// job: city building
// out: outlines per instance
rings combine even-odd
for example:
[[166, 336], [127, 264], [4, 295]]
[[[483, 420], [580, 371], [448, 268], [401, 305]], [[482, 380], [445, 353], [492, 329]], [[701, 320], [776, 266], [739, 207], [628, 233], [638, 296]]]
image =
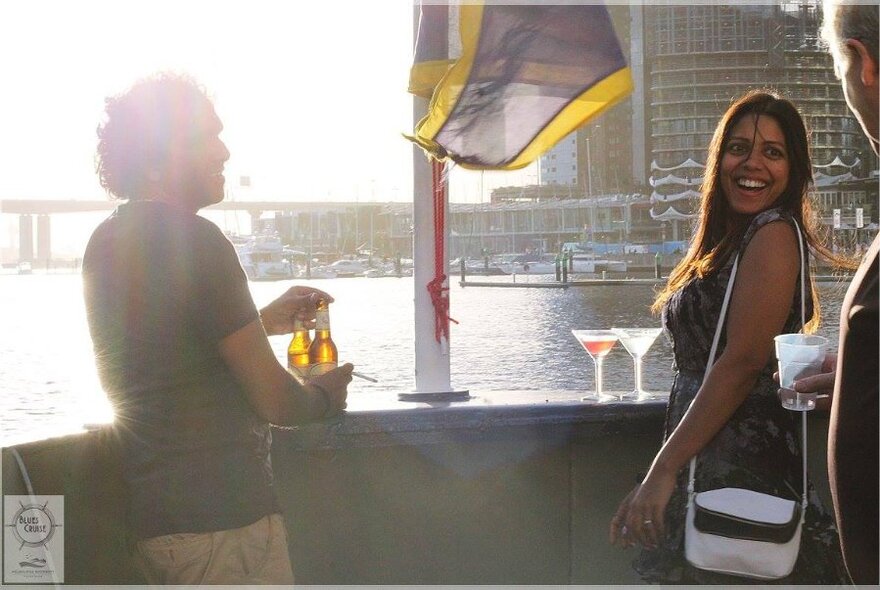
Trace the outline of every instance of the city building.
[[[544, 193], [551, 188], [560, 199], [570, 191], [575, 199], [620, 193], [645, 195], [654, 221], [667, 224], [677, 239], [687, 237], [696, 211], [708, 146], [718, 120], [732, 100], [748, 89], [769, 88], [791, 99], [803, 113], [810, 132], [819, 212], [823, 222], [830, 223], [837, 208], [840, 216], [854, 218], [859, 208], [866, 228], [877, 222], [876, 180], [877, 158], [847, 106], [830, 58], [819, 37], [821, 10], [817, 0], [770, 5], [714, 4], [685, 5], [669, 2], [609, 7], [618, 37], [628, 57], [634, 80], [633, 95], [566, 138], [540, 160], [540, 180]], [[510, 201], [514, 191], [509, 190], [492, 201]], [[861, 190], [851, 188], [863, 178]]]
[[578, 132], [573, 132], [568, 135], [542, 156], [539, 164], [540, 176], [539, 184], [543, 186], [564, 187], [569, 190], [573, 188], [577, 191], [583, 191], [583, 187], [578, 184], [579, 170], [583, 170], [583, 166], [578, 166]]
[[694, 213], [708, 146], [718, 119], [732, 100], [747, 89], [770, 88], [789, 98], [798, 106], [811, 132], [811, 147], [816, 173], [821, 172], [827, 188], [840, 181], [866, 177], [877, 165], [876, 159], [855, 118], [849, 113], [840, 84], [834, 74], [832, 61], [819, 38], [821, 11], [816, 2], [769, 5], [655, 5], [631, 8], [640, 11], [645, 60], [644, 76], [646, 118], [649, 135], [650, 168], [645, 171], [651, 185], [655, 216], [660, 219], [686, 219]]

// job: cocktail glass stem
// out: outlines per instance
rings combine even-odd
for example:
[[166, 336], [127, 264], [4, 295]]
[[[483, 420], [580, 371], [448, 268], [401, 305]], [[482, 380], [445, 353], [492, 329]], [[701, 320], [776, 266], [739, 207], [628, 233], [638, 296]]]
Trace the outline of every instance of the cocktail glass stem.
[[598, 356], [594, 358], [595, 370], [595, 385], [596, 395], [597, 399], [601, 399], [603, 394], [603, 366], [602, 368], [604, 357], [602, 356]]
[[639, 396], [644, 395], [644, 391], [642, 385], [642, 355], [633, 355], [634, 360], [635, 382], [635, 389]]

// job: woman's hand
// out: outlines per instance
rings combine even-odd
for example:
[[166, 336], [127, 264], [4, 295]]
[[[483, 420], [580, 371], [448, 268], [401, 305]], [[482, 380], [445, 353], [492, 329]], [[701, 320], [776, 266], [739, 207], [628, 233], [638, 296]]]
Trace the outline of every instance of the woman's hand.
[[654, 467], [649, 473], [641, 485], [632, 491], [624, 523], [630, 543], [636, 542], [649, 549], [653, 549], [657, 547], [665, 532], [664, 514], [668, 503], [675, 487], [676, 478], [674, 473], [667, 473]]
[[628, 528], [625, 524], [628, 515], [630, 503], [633, 497], [639, 488], [637, 485], [633, 490], [629, 492], [621, 502], [610, 523], [609, 537], [609, 541], [612, 546], [618, 546], [623, 549], [629, 548], [634, 544], [629, 536], [629, 532]]
[[291, 288], [260, 311], [260, 316], [264, 329], [268, 335], [278, 335], [292, 333], [295, 319], [299, 319], [307, 323], [314, 319], [317, 300], [324, 299], [329, 303], [333, 302], [333, 298], [325, 292], [311, 287], [296, 286]]

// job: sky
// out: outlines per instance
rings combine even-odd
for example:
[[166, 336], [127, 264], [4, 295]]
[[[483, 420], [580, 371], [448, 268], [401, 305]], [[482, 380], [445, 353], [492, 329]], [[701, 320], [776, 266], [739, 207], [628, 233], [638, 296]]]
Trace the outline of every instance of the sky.
[[[194, 76], [207, 90], [224, 125], [223, 139], [231, 153], [225, 172], [228, 198], [239, 200], [324, 201], [412, 201], [412, 145], [401, 136], [413, 130], [413, 100], [406, 91], [413, 46], [413, 10], [411, 0], [346, 1], [241, 0], [4, 0], [0, 5], [0, 67], [5, 88], [0, 95], [0, 199], [105, 199], [94, 172], [95, 131], [102, 118], [104, 98], [122, 92], [139, 78], [161, 70], [182, 71]], [[487, 202], [493, 187], [535, 183], [537, 166], [522, 171], [478, 173], [457, 169], [449, 176], [451, 202]], [[89, 234], [104, 215], [78, 214], [52, 217], [52, 249], [54, 255], [74, 257], [81, 254]], [[0, 257], [7, 263], [18, 244], [18, 216], [0, 214]], [[250, 187], [240, 185], [242, 176], [250, 177]], [[249, 231], [236, 225], [224, 229]]]
[[[105, 198], [94, 174], [95, 129], [102, 117], [103, 97], [118, 93], [140, 77], [159, 70], [185, 71], [205, 85], [226, 128], [222, 136], [232, 155], [226, 167], [227, 188], [236, 199], [364, 201], [411, 201], [412, 146], [400, 135], [413, 129], [412, 100], [406, 91], [412, 52], [413, 16], [411, 0], [300, 2], [276, 0], [116, 0], [7, 0], [0, 9], [0, 51], [5, 90], [0, 95], [0, 198]], [[487, 198], [491, 187], [536, 181], [536, 172], [486, 173], [481, 196], [479, 174], [460, 170], [453, 174], [450, 195], [452, 201], [476, 202]], [[242, 175], [251, 178], [250, 188], [239, 185]]]

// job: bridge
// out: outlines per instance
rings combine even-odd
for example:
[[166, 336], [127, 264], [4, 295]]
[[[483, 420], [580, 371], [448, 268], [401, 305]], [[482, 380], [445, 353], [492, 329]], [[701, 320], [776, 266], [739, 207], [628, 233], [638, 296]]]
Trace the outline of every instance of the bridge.
[[[85, 198], [81, 199], [0, 199], [0, 213], [19, 215], [19, 261], [32, 263], [36, 260], [51, 260], [51, 215], [90, 212], [111, 211], [124, 201], [108, 198], [102, 199]], [[300, 202], [280, 201], [223, 201], [205, 209], [216, 211], [243, 211], [249, 213], [255, 221], [266, 211], [289, 213], [338, 213], [349, 212], [359, 207], [372, 206], [385, 206], [391, 203], [335, 202]], [[36, 216], [36, 253], [34, 249], [34, 216]]]
[[[0, 213], [27, 215], [45, 215], [65, 213], [108, 211], [118, 206], [122, 201], [108, 198], [103, 200], [89, 199], [0, 199]], [[220, 211], [243, 211], [259, 215], [266, 211], [291, 212], [340, 212], [369, 205], [383, 205], [387, 203], [373, 202], [327, 202], [269, 201], [229, 201], [225, 200], [205, 209]]]

